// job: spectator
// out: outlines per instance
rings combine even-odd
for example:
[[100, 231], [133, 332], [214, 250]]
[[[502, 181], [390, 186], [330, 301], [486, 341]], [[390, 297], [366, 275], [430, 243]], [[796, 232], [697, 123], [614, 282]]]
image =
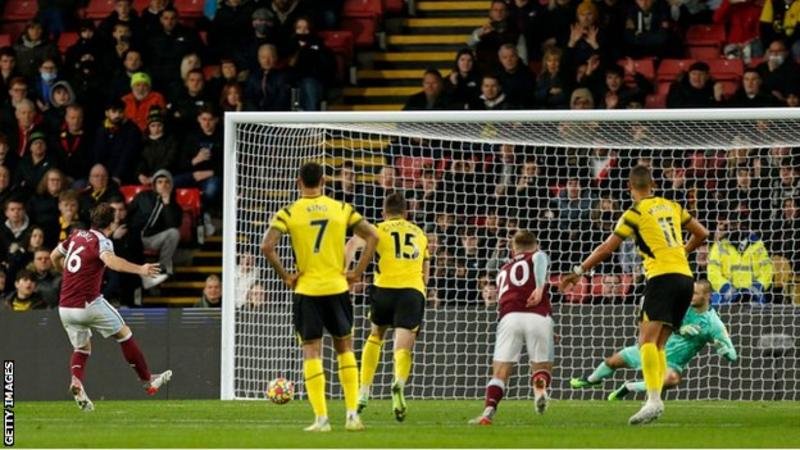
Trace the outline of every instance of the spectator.
[[270, 44], [274, 46], [276, 50], [285, 46], [285, 40], [287, 36], [281, 34], [277, 31], [275, 14], [269, 9], [261, 7], [255, 10], [251, 17], [252, 34], [247, 37], [245, 44], [239, 47], [239, 51], [235, 54], [235, 59], [238, 67], [244, 70], [256, 70], [259, 68], [258, 59], [259, 49], [265, 44]]
[[576, 13], [576, 22], [570, 25], [570, 30], [568, 39], [566, 43], [565, 56], [568, 66], [577, 67], [583, 64], [594, 54], [598, 54], [602, 55], [601, 47], [605, 42], [605, 34], [598, 26], [598, 9], [592, 0], [583, 0], [577, 8]]
[[38, 68], [38, 75], [33, 80], [31, 87], [33, 98], [41, 111], [44, 111], [50, 107], [51, 92], [55, 83], [60, 80], [55, 58], [44, 58]]
[[3, 263], [6, 267], [6, 273], [13, 279], [19, 271], [25, 269], [33, 260], [35, 251], [44, 247], [44, 232], [40, 227], [32, 226], [24, 241], [19, 243], [19, 245], [12, 244], [9, 248], [9, 253], [6, 259]]
[[44, 35], [44, 31], [40, 22], [35, 20], [28, 23], [14, 46], [14, 50], [16, 53], [16, 61], [19, 72], [26, 78], [34, 78], [38, 68], [44, 59], [57, 59], [59, 54], [57, 47]]
[[245, 91], [245, 96], [253, 101], [256, 109], [260, 111], [290, 111], [290, 89], [288, 83], [289, 79], [285, 72], [277, 67], [278, 59], [277, 48], [271, 44], [263, 44], [258, 50], [258, 61], [259, 67], [251, 72], [247, 80]]
[[20, 197], [10, 197], [5, 204], [5, 213], [6, 221], [0, 227], [0, 261], [6, 261], [8, 253], [13, 253], [28, 240], [30, 233], [30, 220], [25, 210], [24, 203]]
[[108, 79], [106, 74], [102, 74], [98, 69], [98, 63], [93, 56], [89, 54], [82, 55], [79, 65], [75, 69], [71, 79], [70, 84], [75, 92], [76, 100], [82, 104], [85, 122], [89, 128], [94, 129], [98, 123], [102, 120], [105, 101], [99, 98], [102, 94], [102, 98], [106, 98], [105, 94], [108, 88]]
[[[652, 84], [641, 74], [636, 71], [634, 62], [631, 58], [627, 58], [624, 69], [616, 65], [612, 65], [606, 68], [602, 86], [593, 88], [593, 94], [598, 100], [598, 107], [608, 109], [618, 109], [627, 108], [630, 103], [635, 102], [642, 102], [644, 98], [652, 89]], [[624, 81], [626, 75], [632, 76], [635, 82], [635, 87], [627, 86]]]
[[7, 139], [5, 135], [0, 132], [0, 166], [6, 167], [7, 169], [16, 167], [17, 160], [16, 159], [16, 155], [11, 152], [9, 148]]
[[166, 106], [166, 102], [162, 94], [151, 89], [151, 80], [149, 75], [143, 72], [139, 72], [132, 75], [131, 80], [131, 92], [123, 97], [122, 100], [125, 105], [124, 112], [124, 116], [138, 127], [141, 131], [145, 131], [147, 127], [147, 120], [151, 109], [165, 110]]
[[415, 196], [414, 221], [424, 228], [432, 225], [435, 220], [437, 210], [444, 200], [443, 194], [439, 189], [435, 170], [431, 169], [427, 169], [422, 172], [420, 179], [420, 189], [415, 191]]
[[791, 266], [791, 270], [795, 275], [800, 274], [800, 210], [797, 197], [788, 197], [783, 200], [782, 207], [773, 222], [771, 228], [770, 238], [771, 244], [771, 253], [777, 256], [781, 256], [787, 259]]
[[624, 45], [627, 2], [623, 2], [619, 0], [603, 0], [596, 3], [598, 10], [598, 27], [606, 32], [605, 46], [608, 50], [609, 61], [616, 61], [624, 55]]
[[101, 164], [96, 164], [90, 169], [88, 180], [88, 186], [80, 193], [79, 198], [80, 214], [84, 219], [88, 218], [91, 211], [95, 207], [100, 203], [107, 202], [112, 198], [119, 195], [118, 186], [115, 182], [109, 180], [109, 174], [106, 168]]
[[181, 226], [183, 212], [175, 199], [172, 176], [168, 170], [160, 170], [153, 175], [152, 190], [139, 192], [129, 206], [130, 224], [130, 232], [141, 236], [144, 249], [150, 249], [157, 250], [159, 254], [159, 263], [164, 273], [156, 278], [141, 277], [144, 289], [149, 289], [161, 283], [174, 273], [173, 264], [174, 255], [180, 239], [179, 227]]
[[760, 38], [759, 21], [761, 9], [756, 0], [723, 0], [713, 14], [713, 23], [725, 25], [727, 40], [722, 53], [729, 58], [742, 58], [746, 64], [750, 62], [751, 58], [763, 56], [764, 51], [763, 44]]
[[566, 186], [552, 202], [557, 215], [555, 219], [561, 232], [558, 241], [560, 246], [559, 250], [564, 256], [560, 262], [560, 271], [565, 272], [575, 261], [572, 261], [581, 255], [587, 242], [591, 242], [585, 234], [589, 227], [590, 223], [589, 219], [593, 201], [590, 194], [589, 190], [582, 187], [578, 178], [572, 177], [567, 180]]
[[75, 99], [75, 95], [73, 89], [67, 81], [57, 81], [53, 86], [50, 92], [50, 97], [48, 100], [49, 107], [45, 110], [43, 118], [43, 124], [45, 129], [50, 135], [54, 135], [58, 133], [62, 123], [68, 106], [74, 103]]
[[422, 91], [409, 97], [404, 105], [403, 110], [407, 111], [422, 110], [442, 110], [449, 109], [449, 105], [444, 93], [444, 83], [441, 75], [438, 70], [432, 69], [427, 69], [423, 76]]
[[141, 20], [142, 28], [146, 36], [148, 36], [161, 29], [160, 18], [160, 14], [167, 6], [168, 0], [149, 0], [147, 8], [144, 9], [141, 14]]
[[460, 49], [457, 54], [455, 64], [452, 72], [448, 76], [445, 81], [445, 93], [450, 99], [453, 109], [467, 109], [469, 105], [476, 102], [480, 94], [480, 76], [475, 66], [475, 61], [474, 54], [470, 48]]
[[525, 38], [527, 52], [529, 61], [537, 61], [541, 60], [541, 43], [544, 39], [544, 31], [546, 28], [545, 18], [546, 8], [539, 1], [533, 0], [515, 0], [508, 3], [509, 13], [509, 20], [513, 22]]
[[533, 96], [535, 90], [536, 80], [527, 65], [522, 62], [517, 53], [516, 47], [510, 44], [502, 44], [498, 52], [498, 57], [502, 70], [499, 71], [499, 80], [502, 86], [502, 90], [509, 98], [513, 98], [518, 106], [522, 108], [532, 107], [534, 99]]
[[114, 74], [110, 84], [110, 90], [109, 99], [119, 99], [131, 92], [132, 80], [133, 75], [142, 72], [144, 66], [140, 51], [135, 49], [130, 49], [123, 54], [121, 68]]
[[186, 76], [184, 84], [168, 106], [169, 113], [175, 121], [177, 130], [182, 131], [188, 129], [192, 126], [196, 119], [200, 110], [208, 105], [214, 104], [205, 89], [205, 82], [202, 70], [198, 69], [191, 69]]
[[[113, 241], [115, 255], [137, 264], [144, 262], [141, 236], [130, 231], [127, 219], [127, 209], [123, 198], [118, 195], [108, 198], [108, 203], [114, 210], [113, 233], [108, 237]], [[140, 286], [141, 282], [138, 276], [122, 272], [118, 272], [108, 269], [105, 273], [106, 282], [102, 289], [103, 296], [113, 303], [130, 306], [134, 305], [134, 293]]]
[[[235, 293], [243, 292], [248, 293], [261, 277], [261, 272], [260, 268], [256, 266], [256, 259], [254, 255], [246, 252], [237, 254], [238, 263], [236, 268], [235, 281]], [[243, 307], [246, 303], [246, 296], [237, 296], [234, 300], [236, 308]]]
[[251, 20], [254, 9], [254, 3], [243, 0], [223, 0], [220, 4], [218, 9], [211, 23], [208, 36], [209, 45], [212, 55], [217, 57], [221, 57], [230, 53], [231, 49], [241, 48], [247, 42], [248, 34], [248, 30], [251, 26]]
[[480, 71], [484, 73], [495, 70], [498, 65], [497, 55], [500, 48], [503, 44], [511, 44], [517, 47], [519, 57], [526, 65], [528, 61], [528, 55], [525, 38], [514, 22], [509, 19], [507, 4], [502, 0], [492, 0], [489, 12], [489, 22], [474, 30], [468, 41], [468, 45], [475, 49], [476, 57]]
[[[9, 82], [9, 88], [5, 93], [7, 98], [3, 102], [0, 112], [0, 129], [12, 137], [16, 131], [16, 111], [18, 106], [24, 101], [28, 101], [28, 82], [22, 77], [14, 77]], [[16, 145], [12, 145], [12, 149], [16, 150]]]
[[36, 309], [47, 309], [47, 304], [36, 291], [36, 276], [28, 270], [22, 270], [17, 273], [15, 281], [15, 291], [6, 296], [3, 300], [2, 305], [2, 309], [18, 312], [23, 312]]
[[322, 39], [316, 35], [314, 27], [307, 17], [299, 17], [295, 20], [292, 37], [289, 42], [289, 65], [293, 71], [299, 92], [299, 102], [301, 110], [310, 111], [320, 111], [320, 104], [324, 97], [324, 90], [326, 86], [330, 86], [333, 80], [332, 76], [336, 73], [336, 64], [333, 54], [325, 45]]
[[594, 109], [594, 99], [592, 94], [590, 90], [586, 88], [577, 88], [572, 92], [570, 100], [570, 109]]
[[722, 85], [713, 81], [709, 75], [709, 65], [703, 62], [696, 62], [689, 67], [688, 75], [682, 76], [679, 80], [672, 83], [669, 89], [667, 100], [667, 108], [697, 108], [714, 107], [719, 106], [722, 100]]
[[202, 296], [194, 306], [204, 308], [221, 308], [222, 294], [221, 280], [218, 275], [212, 274], [206, 278]]
[[[3, 165], [0, 165], [0, 205], [5, 205], [8, 200], [13, 196], [17, 195], [15, 187], [11, 183], [11, 174], [9, 168]], [[0, 251], [0, 256], [2, 255], [2, 251]]]
[[97, 60], [102, 59], [103, 53], [102, 42], [100, 36], [96, 36], [94, 22], [88, 19], [80, 21], [78, 29], [78, 40], [67, 49], [64, 55], [64, 66], [67, 72], [74, 71], [80, 62], [81, 58], [86, 54], [90, 54]]
[[36, 286], [35, 291], [46, 304], [48, 308], [57, 308], [59, 301], [59, 295], [61, 279], [61, 274], [54, 270], [50, 256], [50, 249], [43, 247], [34, 251], [32, 263], [28, 266], [27, 270], [33, 274]]
[[800, 44], [797, 44], [798, 38], [796, 31], [800, 17], [800, 3], [796, 0], [764, 0], [760, 18], [761, 24], [761, 36], [765, 42], [772, 42], [776, 40], [782, 40], [788, 43], [795, 42], [792, 46], [792, 52], [794, 59], [800, 59]]
[[[800, 67], [789, 55], [784, 42], [780, 40], [771, 41], [766, 53], [766, 61], [762, 62], [757, 68], [761, 74], [763, 81], [763, 90], [770, 93], [779, 100], [785, 100], [785, 93], [800, 85]], [[800, 5], [800, 1], [794, 4]]]
[[84, 112], [82, 106], [74, 103], [65, 107], [64, 119], [50, 144], [51, 153], [57, 167], [62, 168], [65, 174], [73, 181], [84, 180], [88, 173], [90, 153], [92, 148], [89, 134], [84, 131]]
[[272, 0], [270, 4], [270, 8], [276, 20], [277, 29], [280, 35], [287, 37], [291, 35], [293, 31], [292, 27], [299, 17], [308, 17], [310, 11], [306, 8], [301, 0]]
[[238, 82], [233, 82], [224, 85], [221, 92], [220, 99], [220, 107], [223, 113], [227, 112], [248, 111], [253, 109], [244, 97], [242, 87]]
[[392, 166], [384, 164], [381, 168], [373, 184], [365, 186], [363, 197], [365, 204], [361, 207], [357, 206], [358, 210], [362, 211], [364, 217], [373, 222], [377, 221], [381, 216], [382, 207], [384, 198], [396, 190], [397, 186], [397, 170]]
[[87, 224], [81, 221], [80, 210], [80, 195], [75, 190], [67, 190], [59, 193], [58, 208], [60, 214], [58, 220], [59, 227], [58, 232], [58, 242], [67, 239], [72, 232], [77, 229], [87, 229]]
[[798, 177], [797, 170], [789, 159], [785, 159], [780, 162], [777, 179], [773, 180], [770, 187], [770, 210], [775, 214], [783, 208], [785, 198], [800, 198], [800, 177]]
[[33, 102], [27, 99], [23, 99], [16, 107], [15, 115], [17, 126], [14, 133], [9, 134], [9, 146], [15, 153], [17, 157], [22, 158], [30, 146], [30, 139], [33, 134], [38, 133], [43, 133], [41, 125], [41, 116], [37, 115], [37, 111]]
[[543, 60], [543, 68], [537, 79], [535, 94], [536, 98], [536, 104], [546, 109], [567, 109], [569, 98], [571, 91], [571, 80], [562, 67], [562, 59], [563, 53], [558, 47], [552, 47], [545, 52]]
[[594, 300], [594, 303], [607, 304], [616, 304], [626, 302], [627, 298], [626, 291], [627, 289], [620, 276], [615, 274], [605, 274], [600, 277], [601, 288], [600, 297]]
[[481, 83], [481, 96], [469, 106], [469, 110], [504, 110], [515, 109], [515, 107], [502, 90], [498, 75], [488, 74], [483, 76]]
[[723, 219], [718, 222], [718, 228], [709, 255], [708, 278], [713, 287], [712, 304], [716, 305], [730, 303], [738, 301], [749, 301], [764, 303], [768, 301], [765, 295], [772, 282], [773, 268], [772, 262], [764, 244], [757, 234], [749, 230], [746, 216], [733, 216], [728, 219]]
[[11, 81], [16, 77], [20, 76], [16, 66], [16, 54], [11, 46], [0, 47], [0, 102], [4, 102], [8, 99]]
[[180, 82], [179, 76], [180, 72], [180, 63], [184, 55], [198, 51], [201, 47], [201, 42], [196, 31], [178, 23], [178, 13], [173, 7], [167, 7], [161, 11], [160, 16], [161, 29], [153, 32], [147, 42], [150, 57], [149, 61], [153, 79], [153, 86], [158, 89], [164, 89]]
[[33, 220], [34, 224], [40, 227], [44, 230], [45, 239], [44, 244], [48, 247], [53, 248], [59, 241], [59, 196], [66, 189], [66, 181], [63, 173], [58, 168], [52, 168], [47, 171], [42, 179], [37, 186], [35, 195], [29, 199], [26, 210], [29, 212]]
[[663, 0], [637, 0], [629, 8], [625, 24], [625, 43], [628, 49], [627, 54], [635, 59], [649, 56], [663, 57], [669, 56], [674, 53], [670, 30], [671, 22], [669, 13]]
[[28, 193], [33, 193], [40, 181], [48, 170], [56, 166], [54, 159], [47, 151], [46, 135], [42, 131], [37, 131], [31, 134], [28, 143], [29, 147], [26, 153], [20, 161], [15, 172], [14, 179], [14, 184]]
[[119, 184], [130, 184], [135, 182], [135, 171], [130, 169], [137, 166], [141, 143], [141, 134], [138, 127], [124, 116], [124, 112], [126, 107], [122, 100], [112, 100], [105, 109], [106, 121], [97, 129], [93, 146], [94, 161], [106, 167], [113, 179]]
[[114, 10], [105, 18], [101, 21], [98, 27], [98, 32], [106, 38], [111, 37], [117, 25], [124, 25], [130, 30], [131, 34], [130, 38], [132, 43], [139, 44], [144, 35], [144, 31], [140, 20], [136, 12], [132, 7], [132, 0], [114, 0]]
[[152, 183], [151, 176], [158, 171], [163, 169], [168, 170], [172, 170], [177, 163], [178, 159], [178, 143], [174, 136], [165, 132], [164, 121], [161, 111], [155, 109], [150, 111], [146, 133], [143, 141], [143, 145], [140, 162], [137, 170], [138, 178], [138, 182], [143, 185], [149, 185]]
[[357, 191], [358, 187], [356, 180], [356, 175], [352, 162], [348, 160], [345, 160], [339, 170], [339, 173], [332, 188], [333, 192], [333, 197], [341, 201], [355, 205], [362, 205], [364, 200], [360, 198], [360, 192]]
[[234, 84], [239, 86], [243, 90], [244, 87], [242, 82], [246, 80], [247, 73], [241, 73], [234, 59], [225, 57], [220, 60], [220, 69], [219, 74], [215, 74], [211, 79], [207, 81], [207, 90], [212, 97], [219, 98], [222, 93], [223, 87], [230, 84]]
[[100, 60], [109, 67], [118, 67], [122, 61], [127, 52], [134, 48], [132, 45], [132, 31], [127, 23], [119, 22], [113, 25], [110, 45], [106, 45], [105, 53]]
[[[189, 134], [184, 142], [180, 160], [184, 163], [177, 169], [181, 172], [175, 176], [174, 182], [176, 187], [198, 187], [202, 190], [204, 208], [216, 207], [221, 204], [222, 175], [223, 163], [223, 138], [218, 115], [214, 107], [209, 106], [201, 109], [196, 117], [196, 127]], [[206, 224], [210, 224], [210, 218], [206, 217]], [[205, 233], [211, 235], [213, 231]]]
[[497, 289], [496, 285], [493, 280], [484, 283], [481, 292], [481, 296], [483, 303], [484, 307], [490, 308], [495, 307], [497, 303]]
[[728, 101], [728, 106], [742, 108], [775, 107], [780, 106], [777, 99], [771, 95], [762, 91], [762, 79], [760, 73], [754, 68], [748, 68], [744, 70], [741, 87], [737, 91], [735, 95]]

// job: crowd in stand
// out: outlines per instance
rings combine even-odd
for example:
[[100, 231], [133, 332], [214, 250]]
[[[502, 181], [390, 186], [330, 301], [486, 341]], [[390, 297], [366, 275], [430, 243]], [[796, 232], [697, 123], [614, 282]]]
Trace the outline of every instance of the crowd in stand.
[[456, 54], [452, 72], [444, 75], [434, 69], [424, 72], [423, 91], [407, 99], [404, 110], [461, 109], [480, 110], [535, 109], [604, 109], [643, 108], [649, 95], [657, 93], [657, 85], [637, 71], [634, 59], [651, 58], [657, 62], [667, 58], [686, 58], [685, 32], [692, 25], [718, 23], [727, 29], [727, 41], [718, 50], [718, 58], [743, 59], [747, 65], [735, 90], [727, 92], [724, 84], [712, 78], [707, 62], [697, 61], [668, 87], [667, 108], [800, 106], [800, 30], [796, 30], [800, 16], [800, 0], [604, 0], [600, 1], [586, 0], [492, 0], [486, 24], [476, 29], [468, 38], [468, 46]]

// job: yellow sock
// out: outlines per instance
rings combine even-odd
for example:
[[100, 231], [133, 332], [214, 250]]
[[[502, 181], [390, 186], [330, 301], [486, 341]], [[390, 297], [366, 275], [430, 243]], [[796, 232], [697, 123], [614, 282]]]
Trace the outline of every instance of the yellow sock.
[[660, 380], [659, 387], [659, 392], [663, 390], [664, 381], [667, 374], [667, 368], [666, 353], [665, 349], [659, 349], [659, 367], [660, 371], [659, 382]]
[[338, 355], [338, 370], [340, 383], [344, 393], [346, 409], [349, 412], [356, 411], [358, 399], [358, 369], [356, 359], [352, 351]]
[[406, 382], [410, 374], [412, 363], [411, 351], [407, 349], [399, 349], [394, 352], [395, 375], [395, 379], [405, 385]]
[[304, 368], [305, 388], [315, 416], [320, 417], [327, 417], [327, 407], [325, 393], [325, 376], [321, 358], [304, 360]]
[[382, 344], [382, 341], [370, 334], [365, 344], [362, 353], [362, 358], [360, 370], [360, 382], [362, 389], [369, 386], [373, 383], [374, 376], [379, 362]]
[[645, 343], [640, 348], [642, 366], [642, 370], [646, 387], [647, 387], [648, 393], [659, 394], [661, 385], [662, 384], [659, 380], [660, 370], [660, 356], [656, 345], [652, 343]]

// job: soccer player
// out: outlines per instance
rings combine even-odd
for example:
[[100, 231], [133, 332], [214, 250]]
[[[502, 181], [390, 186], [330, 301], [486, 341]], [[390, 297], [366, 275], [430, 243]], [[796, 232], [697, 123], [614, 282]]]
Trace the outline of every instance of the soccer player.
[[[392, 386], [392, 405], [396, 420], [402, 422], [405, 418], [407, 407], [403, 392], [412, 367], [412, 351], [417, 333], [423, 320], [429, 265], [428, 242], [424, 231], [406, 219], [407, 203], [402, 193], [396, 191], [385, 198], [383, 206], [384, 221], [377, 225], [378, 239], [376, 250], [378, 265], [373, 286], [370, 291], [371, 301], [370, 313], [371, 331], [362, 352], [360, 380], [361, 384], [358, 407], [360, 413], [367, 405], [373, 380], [379, 361], [384, 335], [389, 327], [394, 327], [394, 378]], [[361, 238], [354, 237], [347, 244], [347, 254], [352, 255], [366, 244]]]
[[[644, 379], [647, 391], [647, 401], [639, 411], [628, 420], [632, 425], [652, 422], [662, 415], [664, 408], [661, 393], [667, 368], [664, 346], [672, 331], [679, 328], [693, 296], [693, 279], [687, 256], [704, 242], [709, 231], [677, 203], [653, 195], [654, 183], [650, 169], [642, 164], [631, 169], [629, 187], [635, 204], [622, 214], [612, 234], [589, 255], [581, 264], [574, 267], [571, 273], [563, 277], [560, 286], [562, 292], [571, 289], [581, 276], [606, 259], [628, 238], [634, 237], [643, 261], [645, 275], [647, 279], [644, 297], [639, 319], [639, 342]], [[687, 243], [683, 244], [682, 231], [685, 227], [692, 235]]]
[[[332, 334], [334, 347], [338, 355], [339, 379], [344, 393], [346, 408], [345, 430], [356, 431], [365, 429], [357, 412], [358, 392], [358, 369], [352, 346], [353, 309], [349, 294], [349, 284], [360, 280], [374, 252], [377, 240], [377, 232], [350, 204], [337, 201], [323, 195], [324, 183], [323, 168], [319, 163], [309, 162], [300, 167], [297, 183], [301, 198], [274, 214], [262, 244], [263, 253], [286, 286], [294, 290], [293, 317], [295, 330], [303, 349], [305, 386], [315, 417], [314, 423], [304, 430], [315, 432], [330, 432], [325, 392], [325, 377], [321, 358], [323, 329]], [[367, 243], [356, 268], [350, 272], [345, 272], [345, 244], [347, 231], [351, 230]], [[289, 234], [296, 261], [296, 272], [290, 272], [284, 266], [275, 250], [283, 234]]]
[[[716, 349], [717, 354], [731, 361], [737, 360], [737, 352], [731, 341], [724, 324], [714, 310], [710, 308], [711, 286], [707, 279], [695, 282], [691, 305], [684, 318], [679, 333], [670, 335], [665, 348], [666, 353], [667, 369], [663, 387], [670, 388], [678, 385], [682, 379], [682, 374], [690, 361], [709, 343]], [[641, 369], [641, 355], [638, 347], [634, 345], [625, 348], [614, 354], [602, 363], [588, 377], [574, 378], [569, 383], [574, 389], [599, 385], [605, 379], [613, 375], [615, 370], [622, 368]], [[637, 380], [625, 383], [609, 395], [608, 400], [619, 400], [631, 392], [646, 392], [645, 383]]]
[[493, 360], [493, 375], [486, 388], [485, 408], [482, 414], [469, 422], [478, 425], [491, 425], [514, 365], [519, 360], [523, 344], [526, 348], [531, 368], [536, 411], [541, 414], [546, 411], [548, 400], [547, 388], [550, 383], [554, 359], [553, 322], [547, 286], [549, 259], [545, 253], [539, 250], [537, 239], [534, 234], [528, 231], [520, 230], [515, 233], [511, 244], [514, 257], [500, 269], [496, 278], [499, 302], [499, 316]]
[[69, 389], [80, 409], [91, 412], [95, 407], [85, 391], [83, 384], [85, 368], [90, 355], [92, 330], [99, 332], [104, 338], [113, 336], [120, 345], [124, 357], [137, 374], [148, 395], [154, 395], [164, 385], [170, 381], [172, 374], [171, 369], [156, 375], [151, 374], [145, 359], [134, 338], [130, 329], [119, 314], [100, 293], [105, 266], [115, 271], [151, 277], [160, 275], [160, 264], [137, 265], [115, 255], [112, 241], [108, 238], [114, 231], [114, 209], [107, 203], [100, 203], [91, 211], [91, 229], [74, 231], [52, 251], [51, 258], [57, 270], [63, 270], [59, 304], [59, 315], [74, 350], [70, 359], [71, 381]]

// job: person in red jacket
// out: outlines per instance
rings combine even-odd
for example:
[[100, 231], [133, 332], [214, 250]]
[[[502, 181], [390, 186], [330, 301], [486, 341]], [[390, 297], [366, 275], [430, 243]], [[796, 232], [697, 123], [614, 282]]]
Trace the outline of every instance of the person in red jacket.
[[121, 98], [125, 105], [124, 116], [138, 126], [141, 131], [146, 131], [148, 122], [147, 121], [150, 110], [154, 108], [163, 111], [166, 107], [166, 102], [164, 96], [160, 93], [152, 90], [150, 77], [147, 73], [141, 72], [137, 72], [132, 75], [131, 80], [131, 92]]
[[764, 52], [764, 46], [760, 39], [760, 22], [761, 8], [756, 0], [723, 0], [718, 9], [714, 12], [713, 19], [714, 23], [725, 25], [728, 38], [724, 50], [726, 56], [732, 58], [744, 58], [747, 63], [751, 57], [761, 57]]

